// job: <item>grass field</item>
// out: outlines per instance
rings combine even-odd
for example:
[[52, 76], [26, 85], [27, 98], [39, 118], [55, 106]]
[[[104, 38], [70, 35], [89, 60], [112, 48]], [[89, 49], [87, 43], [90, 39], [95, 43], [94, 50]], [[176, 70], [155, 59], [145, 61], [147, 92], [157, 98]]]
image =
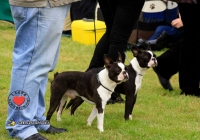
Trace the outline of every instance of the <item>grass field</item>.
[[[77, 110], [74, 116], [70, 116], [69, 110], [64, 110], [61, 123], [56, 121], [56, 115], [54, 112], [51, 122], [52, 125], [58, 127], [63, 127], [68, 129], [67, 133], [58, 134], [52, 135], [43, 133], [41, 134], [50, 140], [200, 140], [200, 99], [190, 96], [179, 95], [180, 91], [178, 81], [178, 74], [171, 77], [171, 82], [174, 88], [174, 91], [170, 92], [163, 89], [159, 83], [156, 75], [151, 68], [149, 69], [144, 76], [141, 90], [139, 91], [137, 101], [133, 111], [133, 120], [125, 121], [123, 117], [124, 113], [124, 104], [119, 104], [107, 105], [105, 110], [104, 127], [104, 132], [100, 133], [97, 128], [97, 124], [96, 119], [91, 127], [86, 125], [86, 121], [91, 111], [93, 106], [84, 102]], [[0, 90], [0, 96], [1, 94], [0, 102], [1, 106], [0, 113], [0, 140], [8, 140], [9, 138], [5, 129], [5, 122], [7, 114], [7, 108], [8, 104], [7, 100], [9, 88], [12, 63], [12, 52], [15, 35], [14, 27], [10, 24], [4, 22], [0, 22]], [[60, 55], [58, 63], [55, 70], [49, 74], [49, 80], [45, 97], [46, 104], [46, 108], [48, 111], [50, 94], [49, 87], [54, 73], [69, 70], [74, 70], [85, 71], [87, 68], [91, 59], [95, 47], [94, 45], [88, 46], [73, 42], [71, 38], [62, 37]], [[130, 60], [133, 58], [132, 53], [128, 51], [127, 54]], [[158, 55], [164, 52], [162, 51], [158, 52], [154, 52]], [[129, 64], [127, 60], [125, 64]]]

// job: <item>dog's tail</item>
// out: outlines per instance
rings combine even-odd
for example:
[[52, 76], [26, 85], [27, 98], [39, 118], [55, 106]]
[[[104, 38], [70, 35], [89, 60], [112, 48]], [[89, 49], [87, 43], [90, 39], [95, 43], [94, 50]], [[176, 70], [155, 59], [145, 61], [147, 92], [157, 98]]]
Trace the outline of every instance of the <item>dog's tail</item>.
[[59, 73], [57, 71], [54, 75], [54, 80], [56, 78]]
[[57, 71], [54, 75], [54, 79], [50, 81], [52, 82], [50, 83], [52, 83], [59, 73]]

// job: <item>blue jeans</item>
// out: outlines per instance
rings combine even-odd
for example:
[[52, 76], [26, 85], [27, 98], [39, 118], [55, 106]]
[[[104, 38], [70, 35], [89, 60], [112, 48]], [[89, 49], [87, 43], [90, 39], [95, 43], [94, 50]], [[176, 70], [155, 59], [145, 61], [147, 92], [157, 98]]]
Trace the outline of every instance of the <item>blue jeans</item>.
[[181, 38], [182, 40], [184, 30], [182, 29], [184, 28], [177, 28], [170, 26], [164, 25], [160, 25], [162, 26], [158, 26], [155, 31], [155, 32], [151, 37], [149, 40], [153, 40], [159, 37], [164, 30], [171, 38], [172, 40], [172, 43], [178, 42]]
[[[9, 95], [8, 100], [8, 114], [6, 122], [6, 129], [8, 130], [9, 136], [24, 139], [38, 132], [38, 130], [44, 131], [48, 129], [51, 124], [45, 123], [46, 117], [44, 116], [45, 110], [45, 105], [44, 96], [46, 91], [46, 87], [48, 79], [48, 72], [52, 71], [55, 67], [58, 59], [60, 42], [61, 37], [65, 18], [67, 14], [71, 4], [51, 8], [47, 2], [47, 6], [43, 8], [32, 8], [13, 6], [11, 4], [11, 9], [14, 20], [16, 31], [16, 39], [14, 44], [13, 57], [13, 62], [11, 80]], [[31, 125], [26, 123], [27, 124], [20, 124], [20, 122], [26, 122], [30, 121]]]

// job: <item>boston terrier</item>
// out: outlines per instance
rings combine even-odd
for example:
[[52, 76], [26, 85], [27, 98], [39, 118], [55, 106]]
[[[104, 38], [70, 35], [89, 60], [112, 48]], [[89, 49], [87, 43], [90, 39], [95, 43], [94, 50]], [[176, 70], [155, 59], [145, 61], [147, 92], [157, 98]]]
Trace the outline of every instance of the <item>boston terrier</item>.
[[51, 88], [50, 107], [47, 113], [47, 120], [50, 120], [52, 115], [58, 106], [59, 110], [57, 113], [57, 116], [58, 120], [61, 120], [61, 111], [64, 104], [67, 100], [68, 97], [72, 98], [72, 99], [78, 96], [79, 97], [83, 100], [91, 104], [95, 105], [87, 121], [87, 125], [91, 126], [93, 120], [97, 117], [98, 124], [97, 128], [102, 132], [104, 131], [103, 125], [104, 117], [104, 110], [107, 102], [110, 98], [112, 93], [117, 85], [128, 80], [129, 78], [126, 66], [122, 63], [122, 59], [120, 54], [119, 52], [117, 61], [115, 63], [108, 55], [104, 55], [104, 60], [105, 68], [103, 69], [99, 72], [87, 72], [71, 71], [59, 73], [56, 73], [54, 78], [51, 84]]
[[[127, 67], [128, 68], [129, 80], [126, 82], [120, 84], [115, 88], [115, 92], [111, 93], [114, 95], [120, 94], [124, 94], [126, 99], [125, 102], [125, 112], [124, 116], [125, 120], [132, 120], [132, 112], [136, 101], [137, 95], [138, 92], [141, 87], [142, 81], [142, 79], [146, 71], [147, 70], [151, 67], [154, 67], [158, 65], [157, 60], [155, 55], [151, 50], [150, 43], [149, 45], [145, 50], [141, 50], [136, 47], [132, 47], [131, 50], [134, 56], [130, 63]], [[80, 98], [74, 98], [76, 99], [71, 99], [66, 108], [72, 107], [71, 108], [71, 115], [74, 115], [74, 113], [78, 106], [80, 106], [84, 101]], [[92, 69], [88, 72], [94, 71], [93, 72], [97, 70], [93, 69]]]

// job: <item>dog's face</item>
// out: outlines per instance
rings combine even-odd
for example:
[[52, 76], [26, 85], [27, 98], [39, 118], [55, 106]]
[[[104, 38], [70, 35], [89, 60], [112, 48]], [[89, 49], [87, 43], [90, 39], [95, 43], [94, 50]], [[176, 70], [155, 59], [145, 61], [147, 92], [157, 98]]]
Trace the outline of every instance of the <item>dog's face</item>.
[[141, 50], [135, 47], [132, 47], [132, 51], [135, 58], [136, 57], [140, 66], [140, 67], [144, 68], [148, 68], [157, 66], [158, 64], [156, 57], [156, 56], [151, 50], [150, 46], [145, 50]]
[[116, 62], [113, 61], [109, 56], [105, 54], [104, 56], [104, 60], [105, 66], [108, 71], [108, 74], [109, 78], [117, 83], [123, 82], [127, 81], [129, 77], [127, 72], [127, 68], [126, 67], [122, 62], [121, 54], [119, 53], [118, 52], [118, 57]]

